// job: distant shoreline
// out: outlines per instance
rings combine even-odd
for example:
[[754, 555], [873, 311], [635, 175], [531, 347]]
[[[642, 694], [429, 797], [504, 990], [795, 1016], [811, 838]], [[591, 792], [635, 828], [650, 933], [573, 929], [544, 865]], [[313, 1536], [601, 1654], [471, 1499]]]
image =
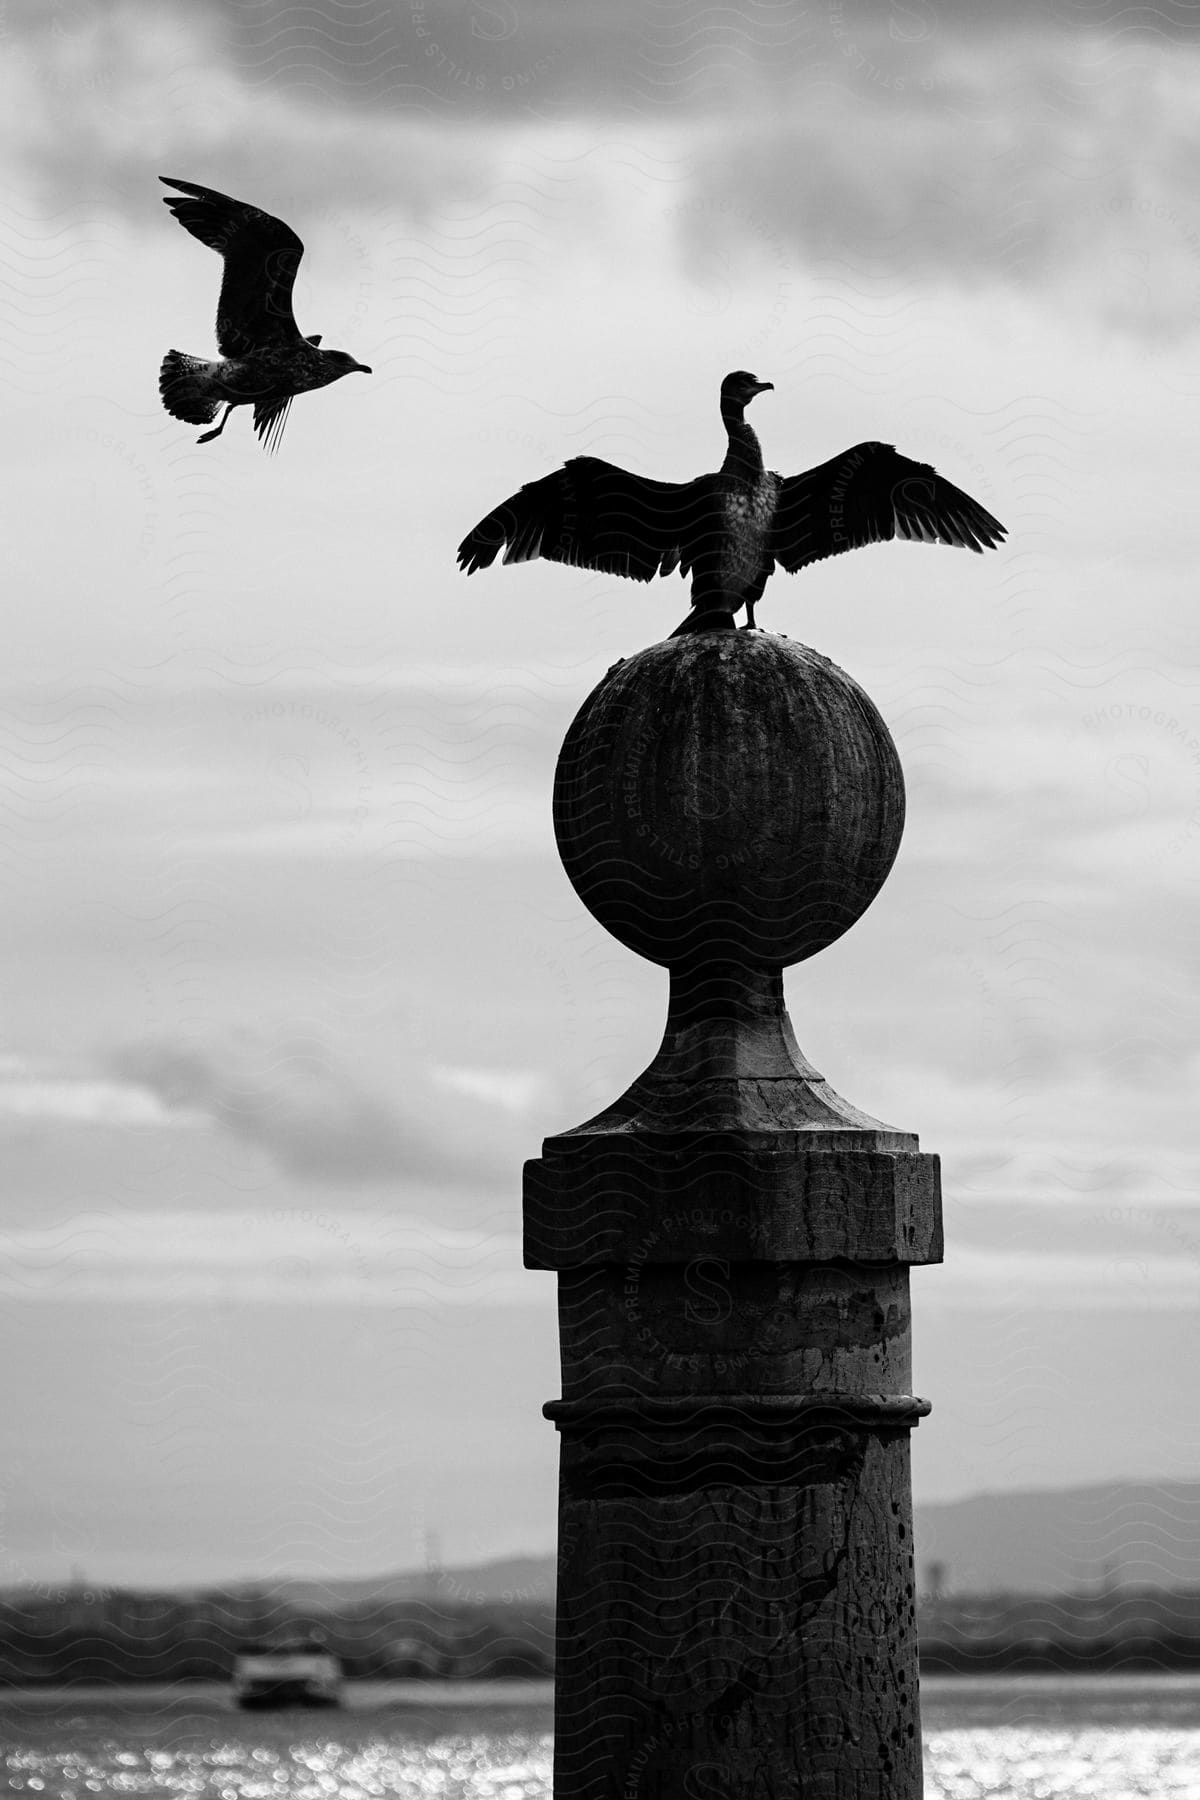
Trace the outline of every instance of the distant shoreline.
[[[548, 1678], [515, 1678], [503, 1680], [347, 1680], [342, 1708], [286, 1708], [276, 1712], [245, 1714], [235, 1706], [226, 1684], [202, 1680], [152, 1684], [85, 1682], [68, 1685], [0, 1686], [0, 1711], [17, 1708], [46, 1709], [138, 1705], [186, 1710], [190, 1706], [237, 1717], [326, 1719], [400, 1708], [411, 1710], [471, 1707], [495, 1710], [553, 1708], [554, 1682]], [[987, 1690], [1009, 1684], [1031, 1691], [1124, 1689], [1163, 1687], [1185, 1691], [1200, 1687], [1200, 1670], [1161, 1668], [1031, 1669], [1027, 1668], [936, 1670], [921, 1675], [921, 1689], [928, 1694]]]
[[[549, 1678], [514, 1678], [499, 1680], [465, 1680], [461, 1681], [401, 1679], [387, 1681], [347, 1679], [344, 1688], [344, 1712], [371, 1711], [395, 1705], [443, 1707], [461, 1705], [504, 1707], [553, 1706], [554, 1684]], [[23, 1705], [56, 1706], [137, 1701], [148, 1705], [215, 1705], [218, 1709], [243, 1716], [233, 1702], [227, 1683], [183, 1679], [169, 1683], [113, 1683], [82, 1681], [67, 1685], [36, 1684], [0, 1686], [0, 1706]], [[338, 1708], [288, 1708], [275, 1713], [257, 1713], [254, 1717], [336, 1717]]]

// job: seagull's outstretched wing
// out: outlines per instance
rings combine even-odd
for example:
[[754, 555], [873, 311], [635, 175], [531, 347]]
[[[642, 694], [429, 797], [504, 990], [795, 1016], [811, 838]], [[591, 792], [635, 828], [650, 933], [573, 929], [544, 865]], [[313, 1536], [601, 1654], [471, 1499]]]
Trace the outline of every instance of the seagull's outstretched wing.
[[777, 563], [792, 573], [818, 560], [871, 543], [900, 538], [966, 547], [977, 552], [999, 545], [1007, 530], [975, 500], [938, 474], [930, 465], [913, 462], [886, 444], [865, 441], [802, 475], [783, 478], [769, 546]]
[[570, 460], [562, 469], [523, 487], [479, 522], [458, 548], [458, 565], [468, 574], [491, 564], [503, 548], [505, 564], [542, 558], [646, 581], [677, 569], [686, 574], [712, 532], [712, 478], [705, 477], [683, 484], [658, 482], [631, 473], [599, 459], [585, 456]]
[[285, 223], [255, 207], [199, 185], [173, 178], [159, 177], [165, 184], [181, 189], [183, 194], [164, 197], [164, 202], [186, 230], [224, 257], [224, 271], [217, 314], [217, 342], [223, 356], [237, 357], [265, 347], [291, 346], [301, 341], [292, 308], [293, 287], [304, 244]]

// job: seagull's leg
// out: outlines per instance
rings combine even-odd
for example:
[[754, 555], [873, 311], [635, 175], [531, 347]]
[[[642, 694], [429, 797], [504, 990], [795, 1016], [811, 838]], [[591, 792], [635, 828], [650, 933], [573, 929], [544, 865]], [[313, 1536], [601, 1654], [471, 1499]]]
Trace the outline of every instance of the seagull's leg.
[[214, 429], [204, 434], [195, 441], [199, 444], [211, 441], [220, 435], [233, 409], [234, 403], [227, 403], [225, 413], [220, 422]]

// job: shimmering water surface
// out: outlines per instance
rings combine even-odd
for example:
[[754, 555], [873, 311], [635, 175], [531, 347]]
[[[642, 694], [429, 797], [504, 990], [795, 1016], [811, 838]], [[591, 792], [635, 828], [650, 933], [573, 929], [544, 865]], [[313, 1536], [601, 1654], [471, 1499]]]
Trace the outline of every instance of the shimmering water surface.
[[[551, 1709], [549, 1684], [497, 1684], [471, 1691], [414, 1684], [364, 1685], [350, 1689], [350, 1706], [339, 1712], [237, 1713], [222, 1694], [210, 1689], [0, 1694], [5, 1792], [36, 1800], [91, 1800], [91, 1796], [146, 1796], [150, 1800], [416, 1800], [551, 1800]], [[1158, 1677], [934, 1678], [922, 1682], [927, 1797], [940, 1800], [1200, 1800], [1200, 1676]]]

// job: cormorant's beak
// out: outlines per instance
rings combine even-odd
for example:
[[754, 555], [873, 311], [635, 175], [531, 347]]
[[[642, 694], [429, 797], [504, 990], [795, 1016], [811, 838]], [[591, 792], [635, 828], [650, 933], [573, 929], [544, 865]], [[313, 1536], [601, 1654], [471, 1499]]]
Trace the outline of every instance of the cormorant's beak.
[[768, 390], [773, 391], [773, 383], [768, 381], [766, 382], [756, 382], [754, 390], [755, 394]]
[[369, 374], [374, 373], [370, 366], [355, 363], [355, 372], [361, 372]]

